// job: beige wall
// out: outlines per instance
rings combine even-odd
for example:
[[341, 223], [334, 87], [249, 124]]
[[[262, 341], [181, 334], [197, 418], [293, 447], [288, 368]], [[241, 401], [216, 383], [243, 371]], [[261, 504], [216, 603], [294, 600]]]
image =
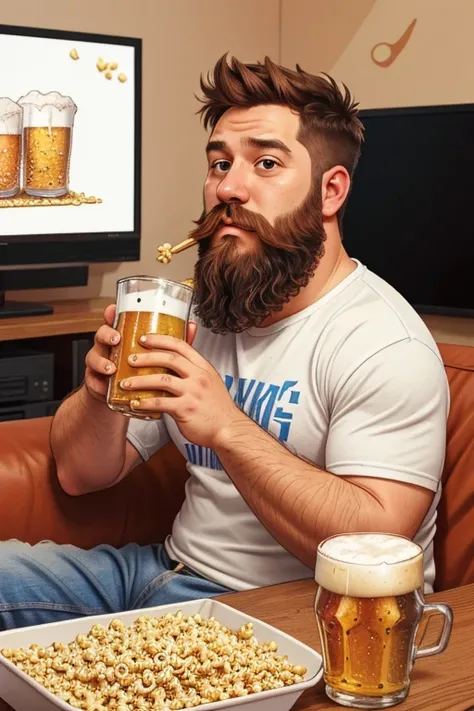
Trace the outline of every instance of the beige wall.
[[[474, 102], [474, 46], [472, 42], [472, 29], [474, 25], [474, 2], [470, 0], [331, 0], [282, 0], [282, 45], [281, 62], [291, 66], [298, 62], [306, 69], [313, 72], [328, 71], [339, 81], [345, 82], [354, 93], [362, 108]], [[414, 26], [406, 43], [398, 41], [413, 22]], [[379, 66], [389, 59], [394, 59], [389, 66]]]
[[144, 80], [143, 85], [143, 174], [142, 242], [140, 262], [91, 266], [89, 286], [85, 288], [30, 291], [8, 294], [24, 300], [33, 299], [46, 301], [59, 298], [82, 298], [99, 295], [114, 295], [116, 279], [129, 273], [166, 274], [173, 278], [183, 278], [192, 274], [195, 252], [191, 250], [179, 256], [166, 267], [155, 262], [156, 246], [167, 241], [173, 243], [183, 240], [202, 210], [202, 186], [205, 169], [204, 148], [206, 137], [198, 116], [194, 115], [199, 105], [193, 94], [199, 93], [199, 73], [209, 71], [220, 56], [228, 51], [244, 61], [255, 61], [267, 54], [274, 60], [279, 60], [279, 0], [238, 0], [237, 4], [228, 0], [121, 0], [114, 3], [104, 3], [88, 0], [76, 3], [66, 3], [62, 0], [24, 0], [19, 3], [2, 4], [1, 23], [141, 37], [143, 41]]

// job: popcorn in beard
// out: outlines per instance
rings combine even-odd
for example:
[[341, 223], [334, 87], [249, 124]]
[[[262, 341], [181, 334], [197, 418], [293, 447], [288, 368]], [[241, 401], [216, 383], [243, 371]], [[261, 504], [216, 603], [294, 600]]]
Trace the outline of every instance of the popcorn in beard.
[[[272, 312], [278, 311], [307, 285], [324, 253], [325, 234], [322, 222], [321, 201], [321, 190], [319, 181], [301, 206], [291, 213], [279, 217], [273, 226], [260, 214], [247, 210], [239, 204], [219, 204], [197, 221], [198, 227], [189, 234], [198, 241], [199, 258], [195, 268], [195, 311], [204, 326], [216, 333], [241, 332], [258, 325]], [[217, 244], [212, 244], [213, 235], [224, 224], [223, 215], [232, 219], [232, 225], [255, 232], [260, 241], [260, 248], [245, 253], [237, 247], [238, 237], [228, 235], [219, 240]]]

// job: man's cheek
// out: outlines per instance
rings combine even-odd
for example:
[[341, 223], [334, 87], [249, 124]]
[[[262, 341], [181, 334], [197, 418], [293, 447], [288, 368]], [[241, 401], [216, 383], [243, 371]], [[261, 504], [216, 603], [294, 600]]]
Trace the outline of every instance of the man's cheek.
[[219, 202], [216, 191], [212, 181], [208, 179], [205, 184], [203, 192], [203, 197], [204, 211], [206, 214], [212, 210]]

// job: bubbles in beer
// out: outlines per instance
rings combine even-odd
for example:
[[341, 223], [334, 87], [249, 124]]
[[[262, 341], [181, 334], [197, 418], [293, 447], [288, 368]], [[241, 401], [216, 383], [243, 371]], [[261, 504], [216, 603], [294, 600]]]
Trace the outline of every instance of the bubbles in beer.
[[22, 107], [7, 97], [2, 97], [0, 100], [0, 197], [5, 198], [13, 196], [17, 193], [20, 185], [21, 145], [22, 115]]

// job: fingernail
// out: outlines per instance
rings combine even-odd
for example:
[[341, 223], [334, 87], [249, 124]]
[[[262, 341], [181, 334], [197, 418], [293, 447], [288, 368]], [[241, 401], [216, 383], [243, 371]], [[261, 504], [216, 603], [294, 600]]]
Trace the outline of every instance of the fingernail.
[[130, 361], [135, 362], [137, 361], [137, 356], [138, 355], [134, 354], [129, 357], [129, 359]]
[[136, 409], [140, 407], [140, 401], [138, 400], [131, 400], [130, 403], [131, 408]]
[[122, 380], [120, 384], [122, 388], [129, 388], [131, 385], [131, 381], [129, 380]]
[[147, 338], [148, 337], [144, 335], [142, 336], [141, 336], [139, 340], [143, 343], [146, 342]]
[[110, 341], [113, 345], [114, 344], [118, 343], [119, 337], [116, 335], [115, 335], [111, 337]]
[[110, 372], [111, 371], [113, 366], [111, 364], [107, 364], [104, 369], [106, 372]]

